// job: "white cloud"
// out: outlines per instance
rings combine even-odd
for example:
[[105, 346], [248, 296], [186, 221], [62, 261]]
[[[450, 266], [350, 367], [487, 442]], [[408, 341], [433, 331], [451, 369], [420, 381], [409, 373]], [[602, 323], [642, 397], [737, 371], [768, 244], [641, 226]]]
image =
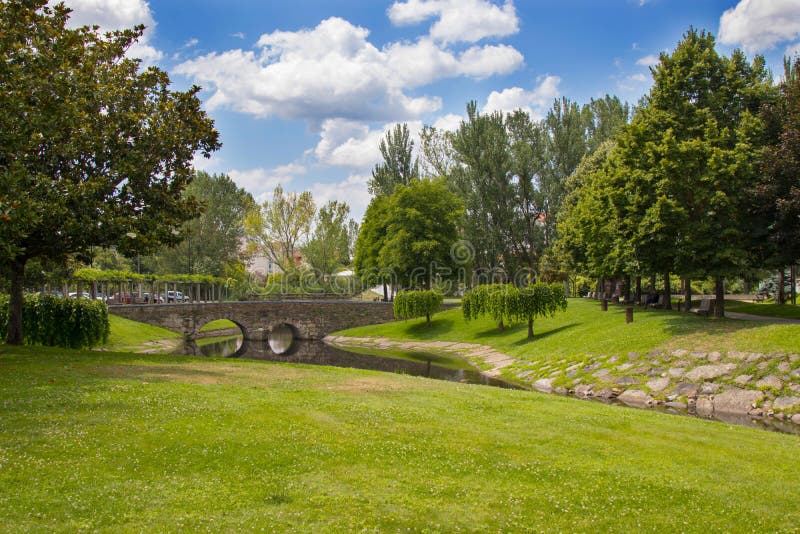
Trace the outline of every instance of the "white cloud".
[[448, 43], [457, 42], [476, 42], [487, 37], [500, 37], [515, 34], [519, 29], [519, 23], [512, 0], [506, 0], [501, 6], [486, 0], [409, 0], [395, 2], [386, 12], [394, 25], [416, 24], [432, 18], [438, 19], [430, 29], [430, 36], [437, 41]]
[[[394, 127], [394, 123], [385, 124], [381, 129], [372, 130], [364, 123], [343, 119], [329, 119], [323, 122], [319, 141], [313, 152], [319, 163], [326, 165], [368, 169], [380, 161], [382, 157], [379, 150], [380, 141], [385, 137], [386, 133]], [[411, 137], [415, 140], [415, 145], [420, 146], [416, 138], [423, 125], [419, 120], [407, 123]]]
[[195, 47], [198, 43], [199, 45], [199, 39], [195, 38], [191, 38], [185, 42], [181, 47], [181, 49], [185, 49]]
[[236, 184], [253, 194], [259, 202], [264, 201], [265, 196], [270, 196], [272, 192], [277, 185], [285, 186], [293, 181], [296, 176], [305, 174], [306, 170], [304, 166], [294, 163], [267, 169], [261, 167], [247, 170], [241, 170], [233, 169], [227, 172], [227, 173]]
[[629, 77], [630, 80], [636, 82], [642, 83], [648, 81], [650, 78], [646, 75], [642, 73], [638, 73], [630, 76]]
[[390, 43], [380, 50], [368, 41], [369, 30], [335, 17], [324, 20], [314, 28], [294, 32], [280, 31], [262, 35], [256, 51], [232, 50], [198, 57], [178, 65], [173, 71], [193, 78], [213, 92], [207, 103], [210, 109], [224, 107], [261, 117], [303, 118], [318, 121], [330, 118], [379, 121], [408, 119], [441, 109], [441, 99], [434, 96], [409, 96], [406, 91], [446, 77], [467, 76], [478, 78], [511, 72], [523, 64], [523, 57], [515, 48], [504, 45], [473, 46], [459, 55], [427, 38], [422, 38], [413, 43], [403, 42]]
[[538, 120], [543, 117], [554, 99], [560, 95], [558, 87], [561, 78], [557, 76], [548, 75], [539, 81], [539, 85], [531, 91], [518, 87], [508, 88], [500, 92], [494, 91], [490, 94], [483, 109], [484, 114], [496, 111], [507, 113], [520, 109], [529, 113], [533, 119]]
[[139, 24], [143, 24], [147, 27], [138, 42], [131, 46], [127, 56], [140, 58], [145, 65], [153, 64], [163, 58], [164, 54], [149, 43], [155, 33], [156, 22], [153, 17], [148, 3], [144, 0], [66, 0], [65, 4], [73, 10], [69, 22], [70, 27], [90, 26], [98, 25], [102, 31], [111, 31], [121, 29], [127, 29]]
[[636, 64], [642, 66], [648, 66], [646, 67], [657, 65], [660, 61], [659, 55], [651, 54], [646, 56], [645, 56], [636, 61]]
[[243, 39], [245, 38], [245, 34], [242, 32], [238, 32], [231, 34], [231, 36], [239, 39]]
[[350, 217], [360, 223], [370, 201], [371, 197], [368, 191], [368, 183], [372, 175], [365, 173], [350, 174], [347, 178], [339, 182], [327, 183], [318, 182], [311, 185], [309, 189], [317, 206], [321, 206], [329, 201], [336, 200], [347, 203], [351, 209]]
[[742, 45], [745, 50], [749, 52], [769, 49], [782, 42], [795, 39], [800, 33], [800, 0], [741, 0], [736, 6], [724, 12], [720, 20], [719, 39], [721, 43], [729, 45]]
[[432, 126], [438, 130], [455, 131], [460, 127], [461, 122], [465, 120], [465, 117], [455, 114], [448, 114], [438, 118], [434, 122]]

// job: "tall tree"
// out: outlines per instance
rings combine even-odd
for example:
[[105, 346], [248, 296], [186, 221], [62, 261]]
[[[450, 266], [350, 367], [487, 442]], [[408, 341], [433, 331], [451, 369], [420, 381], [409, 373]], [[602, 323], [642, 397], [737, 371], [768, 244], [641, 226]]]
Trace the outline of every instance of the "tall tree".
[[391, 269], [385, 268], [381, 261], [381, 251], [385, 244], [388, 234], [388, 229], [390, 202], [390, 196], [376, 196], [371, 201], [366, 211], [355, 242], [354, 251], [354, 267], [356, 275], [369, 285], [383, 283], [384, 301], [389, 300], [387, 283], [392, 283], [396, 281], [392, 277]]
[[368, 186], [370, 194], [378, 196], [391, 194], [396, 185], [406, 185], [419, 178], [419, 164], [413, 153], [414, 143], [411, 139], [408, 127], [405, 123], [395, 125], [394, 129], [389, 131], [381, 141], [379, 147], [383, 161], [375, 166]]
[[628, 103], [624, 103], [616, 96], [607, 95], [602, 98], [596, 99], [592, 98], [589, 103], [583, 107], [584, 120], [587, 127], [588, 148], [592, 152], [596, 151], [604, 142], [614, 139], [623, 126], [627, 124], [631, 117], [631, 111]]
[[421, 163], [422, 171], [422, 176], [430, 179], [449, 176], [455, 163], [455, 157], [450, 138], [450, 132], [430, 126], [424, 126], [420, 133], [420, 139], [421, 149], [423, 156]]
[[18, 2], [0, 2], [0, 86], [0, 246], [1, 264], [11, 282], [11, 301], [7, 341], [11, 344], [23, 343], [21, 315], [25, 264], [33, 258], [63, 259], [74, 253], [86, 260], [92, 246], [116, 246], [122, 253], [149, 252], [160, 244], [180, 242], [182, 223], [198, 214], [197, 203], [181, 195], [193, 177], [191, 163], [196, 150], [207, 156], [220, 145], [211, 119], [201, 110], [197, 86], [185, 92], [170, 91], [168, 74], [153, 67], [141, 71], [139, 61], [124, 57], [127, 49], [142, 35], [143, 27], [103, 34], [94, 28], [67, 29], [70, 10], [60, 3], [50, 8], [45, 0], [26, 0]]
[[186, 237], [178, 246], [161, 249], [156, 255], [155, 260], [159, 271], [165, 273], [185, 272], [221, 276], [234, 264], [241, 261], [241, 247], [244, 236], [244, 219], [246, 214], [256, 206], [251, 194], [241, 188], [229, 177], [223, 174], [211, 175], [202, 171], [197, 172], [191, 184], [187, 188], [183, 196], [197, 200], [202, 207], [202, 214], [184, 225], [183, 233]]
[[788, 265], [795, 264], [800, 258], [800, 175], [800, 90], [800, 56], [793, 59], [785, 59], [783, 80], [780, 85], [780, 98], [764, 108], [763, 113], [769, 140], [761, 156], [763, 171], [752, 189], [753, 207], [751, 215], [754, 221], [761, 221], [763, 239], [759, 239], [758, 257], [769, 267], [782, 270]]
[[350, 208], [346, 203], [337, 201], [330, 201], [321, 207], [317, 213], [312, 237], [303, 248], [303, 254], [306, 261], [318, 274], [325, 278], [334, 273], [336, 269], [349, 263], [352, 237], [353, 232], [357, 233], [357, 225], [351, 218], [348, 222]]
[[667, 273], [673, 270], [687, 277], [700, 274], [714, 276], [717, 281], [717, 315], [724, 315], [723, 277], [744, 271], [753, 245], [750, 222], [747, 217], [748, 185], [755, 181], [757, 174], [756, 160], [763, 137], [763, 124], [756, 116], [761, 106], [772, 99], [773, 89], [762, 57], [757, 55], [751, 64], [740, 50], [734, 51], [730, 58], [718, 55], [712, 34], [690, 29], [672, 54], [662, 53], [659, 65], [653, 68], [654, 84], [644, 106], [618, 138], [619, 145], [612, 158], [617, 188], [626, 192], [625, 203], [630, 203], [621, 231], [635, 251], [637, 259], [652, 272]]
[[296, 258], [302, 243], [308, 236], [316, 209], [311, 193], [307, 192], [285, 194], [280, 185], [275, 188], [271, 199], [254, 208], [246, 215], [244, 224], [247, 246], [251, 251], [263, 254], [271, 261], [278, 265], [285, 274], [295, 270]]
[[477, 110], [477, 103], [473, 101], [467, 104], [467, 119], [451, 137], [457, 163], [448, 178], [451, 186], [463, 200], [465, 206], [464, 233], [475, 249], [475, 266], [481, 270], [508, 269], [507, 262], [513, 255], [510, 236], [515, 218], [515, 188], [510, 171], [509, 141], [502, 113], [480, 114]]
[[556, 239], [556, 226], [559, 210], [565, 194], [566, 179], [573, 173], [588, 150], [586, 117], [577, 104], [564, 97], [560, 100], [556, 100], [544, 120], [548, 135], [548, 166], [542, 176], [540, 185], [543, 201], [545, 245], [550, 245]]

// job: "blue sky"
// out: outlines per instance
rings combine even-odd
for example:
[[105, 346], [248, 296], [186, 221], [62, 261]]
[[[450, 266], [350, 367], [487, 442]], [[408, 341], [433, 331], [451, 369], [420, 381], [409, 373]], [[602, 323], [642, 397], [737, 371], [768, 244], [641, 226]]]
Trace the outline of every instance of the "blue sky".
[[783, 56], [800, 51], [800, 0], [386, 0], [274, 0], [69, 0], [75, 24], [95, 23], [108, 29], [142, 23], [149, 26], [141, 42], [130, 52], [168, 71], [177, 89], [200, 84], [205, 105], [221, 134], [223, 148], [210, 160], [197, 160], [198, 169], [226, 173], [262, 201], [278, 183], [288, 190], [311, 190], [318, 203], [334, 199], [347, 201], [358, 219], [369, 201], [366, 185], [372, 167], [379, 160], [378, 141], [394, 122], [407, 122], [414, 132], [426, 124], [453, 129], [463, 115], [467, 100], [476, 100], [481, 111], [524, 109], [541, 118], [555, 98], [564, 96], [582, 103], [609, 92], [634, 103], [650, 88], [649, 68], [661, 51], [671, 51], [689, 26], [708, 29], [718, 37], [720, 52], [728, 54], [737, 46], [751, 55], [762, 52], [775, 72], [780, 74]]

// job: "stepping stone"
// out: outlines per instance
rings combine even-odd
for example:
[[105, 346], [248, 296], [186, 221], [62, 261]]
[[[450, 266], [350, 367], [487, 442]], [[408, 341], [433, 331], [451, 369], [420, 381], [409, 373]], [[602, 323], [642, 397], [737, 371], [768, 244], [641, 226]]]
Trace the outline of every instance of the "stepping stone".
[[733, 359], [740, 360], [744, 360], [748, 355], [747, 353], [736, 351], [729, 351], [727, 354], [728, 358]]
[[716, 378], [728, 373], [736, 368], [736, 364], [728, 364], [708, 365], [704, 365], [697, 367], [686, 373], [685, 377], [690, 380], [697, 381]]
[[655, 404], [655, 400], [648, 394], [641, 390], [629, 389], [618, 395], [618, 400], [629, 406], [638, 407], [648, 407]]
[[689, 350], [679, 349], [675, 349], [670, 352], [670, 354], [674, 357], [681, 358], [689, 354]]
[[781, 396], [776, 398], [773, 402], [773, 408], [776, 409], [784, 410], [792, 408], [799, 404], [800, 404], [800, 398], [791, 396]]
[[711, 382], [706, 382], [701, 385], [699, 393], [703, 395], [712, 395], [718, 391], [721, 386], [718, 384]]
[[631, 363], [625, 363], [618, 366], [617, 365], [617, 369], [621, 371], [625, 371], [631, 368], [635, 364]]
[[667, 372], [670, 376], [675, 377], [681, 377], [684, 373], [686, 368], [682, 367], [676, 367], [674, 368], [670, 368]]
[[788, 373], [791, 369], [789, 362], [783, 361], [778, 364], [777, 369], [779, 371], [784, 373]]
[[768, 388], [773, 388], [778, 390], [783, 388], [783, 382], [779, 378], [774, 375], [770, 375], [761, 379], [756, 382], [756, 387], [761, 388], [767, 387]]
[[749, 363], [753, 363], [753, 362], [757, 361], [763, 357], [763, 355], [758, 353], [751, 353], [746, 357], [745, 361]]
[[706, 397], [701, 397], [697, 399], [695, 411], [698, 416], [705, 417], [711, 417], [714, 412], [714, 402], [710, 399]]
[[698, 351], [693, 351], [691, 352], [690, 352], [689, 356], [694, 359], [703, 359], [707, 357], [707, 353], [706, 352]]
[[735, 380], [733, 381], [740, 385], [744, 385], [748, 383], [752, 380], [753, 376], [754, 375], [749, 375], [743, 374], [745, 375], [740, 375], [733, 379]]
[[631, 360], [635, 360], [639, 358], [639, 354], [636, 352], [629, 352], [628, 355], [628, 359]]
[[681, 396], [686, 396], [691, 397], [696, 395], [698, 391], [698, 386], [695, 384], [686, 382], [682, 382], [677, 384], [673, 391], [676, 395]]
[[665, 404], [667, 407], [679, 410], [684, 411], [688, 408], [687, 407], [686, 403], [679, 401], [670, 401]]
[[624, 376], [619, 378], [613, 382], [618, 385], [622, 385], [625, 386], [637, 384], [639, 383], [639, 380], [636, 378], [628, 376]]
[[602, 378], [606, 377], [610, 375], [610, 371], [608, 369], [602, 368], [592, 373], [594, 377]]
[[738, 388], [733, 388], [715, 396], [714, 401], [714, 409], [716, 413], [739, 414], [746, 414], [750, 409], [754, 407], [755, 403], [763, 399], [764, 395], [763, 392], [754, 390], [746, 390]]
[[791, 417], [791, 423], [792, 421], [795, 425], [796, 424], [800, 425], [800, 414], [796, 414]]
[[670, 379], [665, 377], [666, 378], [658, 378], [647, 382], [646, 385], [650, 390], [655, 392], [659, 392], [665, 389], [670, 383]]
[[581, 385], [576, 386], [575, 391], [575, 395], [580, 398], [586, 398], [592, 395], [593, 387], [591, 384], [587, 385]]
[[707, 357], [708, 361], [712, 362], [718, 362], [721, 358], [721, 353], [717, 351], [713, 351], [715, 352], [710, 352]]
[[554, 379], [550, 378], [544, 378], [540, 379], [533, 383], [533, 388], [538, 391], [545, 393], [551, 393], [553, 388], [552, 385]]

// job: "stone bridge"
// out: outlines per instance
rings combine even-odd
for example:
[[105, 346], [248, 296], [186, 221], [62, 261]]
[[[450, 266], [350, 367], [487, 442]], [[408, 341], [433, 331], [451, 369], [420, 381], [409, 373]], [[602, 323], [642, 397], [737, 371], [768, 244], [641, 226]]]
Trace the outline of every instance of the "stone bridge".
[[197, 354], [196, 340], [201, 327], [213, 320], [226, 319], [236, 324], [242, 331], [243, 343], [236, 355], [243, 354], [247, 351], [248, 341], [272, 341], [272, 336], [291, 334], [285, 349], [279, 353], [289, 353], [294, 340], [305, 341], [320, 341], [330, 333], [352, 327], [388, 322], [394, 320], [391, 303], [323, 300], [273, 301], [206, 303], [109, 305], [110, 313], [132, 320], [172, 330], [183, 334], [186, 354]]

